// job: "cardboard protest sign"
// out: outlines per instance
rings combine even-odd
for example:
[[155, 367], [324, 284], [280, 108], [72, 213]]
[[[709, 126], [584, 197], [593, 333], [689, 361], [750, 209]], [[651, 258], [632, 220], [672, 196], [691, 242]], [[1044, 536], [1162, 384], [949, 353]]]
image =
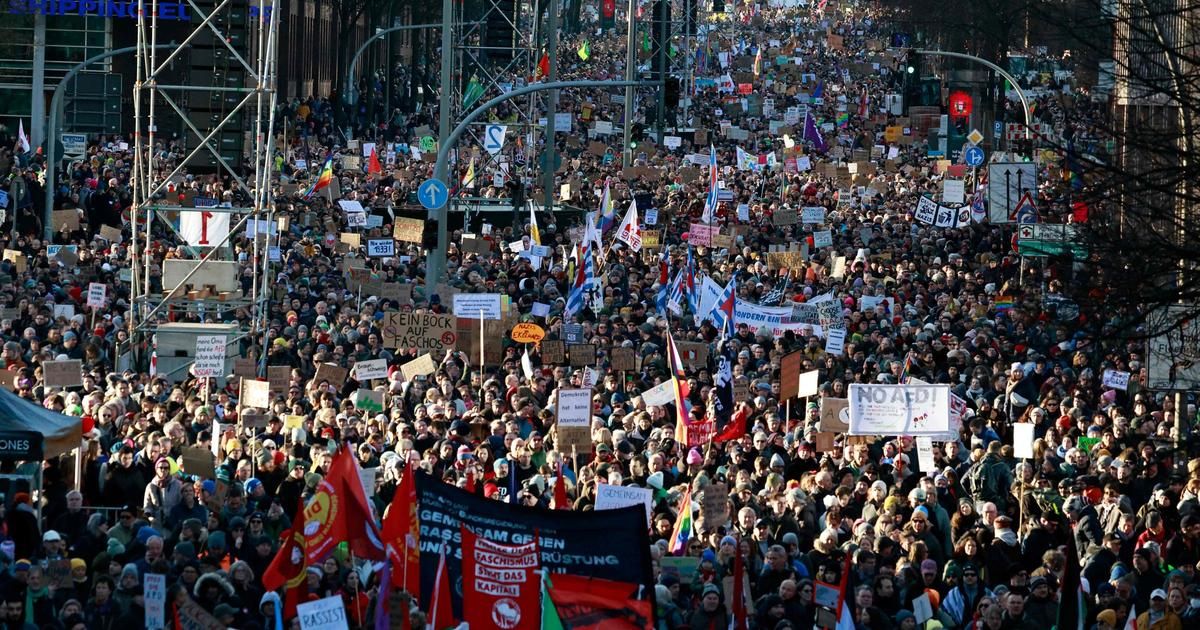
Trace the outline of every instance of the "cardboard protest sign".
[[712, 483], [705, 487], [702, 494], [699, 517], [697, 521], [697, 528], [702, 532], [711, 531], [726, 523], [729, 518], [729, 493], [726, 483]]
[[849, 429], [849, 401], [845, 398], [822, 397], [820, 404], [819, 429], [826, 432], [846, 433]]
[[243, 378], [256, 378], [256, 366], [254, 360], [249, 358], [235, 358], [233, 362], [233, 373], [236, 377]]
[[340, 388], [345, 382], [349, 374], [349, 370], [332, 363], [323, 363], [318, 366], [314, 379], [319, 382], [326, 381], [331, 385]]
[[352, 397], [353, 402], [356, 409], [361, 409], [373, 413], [379, 413], [383, 411], [384, 407], [384, 392], [370, 389], [359, 389], [353, 392]]
[[708, 367], [709, 353], [709, 348], [707, 344], [699, 342], [676, 342], [676, 347], [682, 361], [687, 369], [693, 370], [704, 369]]
[[42, 363], [44, 383], [47, 387], [73, 387], [82, 385], [81, 360], [64, 360], [62, 361], [48, 361]]
[[269, 408], [272, 399], [269, 382], [259, 380], [242, 378], [240, 388], [240, 397], [239, 402], [244, 407], [250, 407], [260, 409], [265, 409]]
[[425, 222], [418, 219], [402, 218], [397, 218], [394, 223], [393, 236], [395, 240], [406, 242], [418, 243], [422, 242], [422, 236], [425, 226]]
[[287, 366], [267, 366], [267, 381], [269, 385], [269, 391], [272, 396], [281, 395], [286, 395], [290, 386], [291, 368]]
[[571, 344], [568, 348], [568, 353], [570, 357], [570, 365], [574, 367], [581, 367], [594, 365], [596, 361], [596, 344]]
[[458, 339], [455, 316], [425, 312], [419, 313], [390, 312], [385, 314], [385, 323], [382, 328], [384, 346], [405, 350], [414, 348], [420, 351], [443, 353], [448, 349], [455, 349]]
[[540, 353], [543, 365], [555, 365], [564, 363], [566, 358], [566, 347], [564, 342], [560, 340], [543, 340], [540, 344]]
[[436, 366], [431, 355], [427, 353], [419, 357], [400, 366], [401, 372], [405, 381], [410, 381], [419, 376], [431, 374], [436, 371]]
[[797, 351], [782, 357], [780, 365], [780, 398], [785, 401], [798, 396], [800, 372], [804, 356], [802, 351]]
[[181, 457], [181, 466], [187, 474], [197, 476], [203, 479], [212, 479], [215, 475], [215, 457], [210, 449], [203, 447], [197, 446], [182, 448]]
[[633, 371], [637, 370], [637, 356], [636, 351], [632, 348], [614, 347], [609, 350], [610, 368], [616, 371]]

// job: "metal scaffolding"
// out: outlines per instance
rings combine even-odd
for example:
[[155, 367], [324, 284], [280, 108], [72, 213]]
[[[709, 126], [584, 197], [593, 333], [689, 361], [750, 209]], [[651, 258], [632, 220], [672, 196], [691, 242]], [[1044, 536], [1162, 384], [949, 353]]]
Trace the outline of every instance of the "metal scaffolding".
[[[270, 282], [269, 241], [256, 236], [249, 248], [253, 277], [249, 291], [233, 290], [221, 295], [189, 295], [186, 286], [202, 288], [209, 261], [232, 263], [242, 275], [231, 241], [251, 220], [259, 233], [275, 223], [272, 199], [273, 133], [276, 90], [277, 28], [274, 0], [251, 0], [247, 3], [230, 0], [184, 0], [191, 19], [180, 38], [180, 21], [159, 21], [157, 0], [140, 0], [137, 24], [136, 78], [133, 93], [135, 127], [131, 221], [133, 226], [129, 260], [134, 300], [129, 317], [135, 352], [145, 349], [145, 338], [166, 320], [167, 311], [217, 316], [242, 307], [251, 311], [251, 322], [241, 333], [255, 336], [265, 329]], [[243, 192], [251, 203], [205, 204], [199, 209], [194, 201], [177, 202], [176, 188], [192, 176], [224, 178]], [[229, 233], [209, 247], [187, 246], [176, 226], [185, 212], [229, 213]], [[151, 244], [164, 239], [169, 246], [174, 242], [193, 266], [178, 280], [166, 276], [151, 251]], [[178, 129], [184, 145], [182, 158], [171, 160], [164, 149], [169, 140], [168, 129]], [[199, 71], [195, 56], [212, 61], [213, 71]], [[189, 62], [193, 71], [182, 75], [173, 68]], [[171, 51], [155, 47], [170, 41], [181, 42]], [[154, 279], [162, 274], [162, 286], [156, 289]]]
[[[454, 2], [451, 20], [452, 70], [450, 97], [441, 99], [440, 106], [448, 108], [451, 128], [478, 104], [519, 87], [534, 76], [544, 48], [545, 31], [541, 18], [550, 0], [482, 0], [476, 3]], [[537, 96], [531, 95], [513, 101], [505, 122], [509, 127], [509, 137], [524, 137], [539, 130]], [[481, 163], [477, 164], [478, 172], [486, 172], [493, 163], [508, 164], [510, 174], [535, 159], [535, 142], [507, 143], [503, 150], [494, 155], [480, 151]], [[481, 147], [487, 121], [481, 121], [469, 128], [464, 146]], [[473, 80], [478, 82], [478, 87], [471, 86]], [[458, 163], [466, 164], [466, 157]]]

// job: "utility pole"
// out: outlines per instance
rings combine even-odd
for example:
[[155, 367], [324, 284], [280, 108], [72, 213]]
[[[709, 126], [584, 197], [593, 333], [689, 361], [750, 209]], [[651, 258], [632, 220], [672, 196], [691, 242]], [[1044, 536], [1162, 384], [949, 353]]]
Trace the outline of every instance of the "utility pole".
[[[660, 9], [658, 17], [660, 18], [659, 29], [658, 72], [656, 80], [662, 82], [664, 86], [668, 75], [668, 57], [667, 53], [670, 46], [670, 33], [671, 5], [668, 0], [658, 0]], [[657, 125], [656, 143], [661, 147], [664, 141], [666, 123], [665, 118], [665, 89], [660, 88], [657, 93], [657, 107], [656, 111]]]
[[[453, 45], [452, 34], [453, 0], [443, 0], [442, 5], [441, 75], [440, 80], [439, 127], [439, 155], [446, 148], [450, 132], [450, 112], [452, 105], [452, 97]], [[428, 218], [436, 221], [438, 251], [430, 254], [426, 260], [427, 278], [441, 279], [445, 274], [446, 259], [445, 254], [448, 247], [448, 228], [447, 224], [449, 199], [447, 204], [439, 209], [429, 211]], [[443, 182], [447, 181], [446, 165], [444, 160], [439, 160], [435, 169], [435, 178]], [[436, 284], [426, 282], [426, 300], [433, 293]]]
[[625, 91], [623, 137], [622, 166], [627, 167], [632, 163], [631, 135], [634, 113], [634, 84], [636, 68], [635, 40], [636, 36], [635, 16], [636, 6], [636, 0], [628, 0], [627, 16], [627, 35], [625, 79], [627, 83]]
[[[559, 93], [557, 89], [551, 89], [548, 94], [546, 111], [545, 144], [543, 172], [544, 201], [543, 206], [544, 212], [553, 212], [554, 200], [553, 200], [556, 169], [555, 165], [557, 156], [555, 118]], [[558, 36], [559, 22], [558, 15], [560, 7], [560, 0], [550, 0], [548, 15], [548, 25], [547, 42], [549, 67], [548, 82], [553, 83], [558, 80]]]

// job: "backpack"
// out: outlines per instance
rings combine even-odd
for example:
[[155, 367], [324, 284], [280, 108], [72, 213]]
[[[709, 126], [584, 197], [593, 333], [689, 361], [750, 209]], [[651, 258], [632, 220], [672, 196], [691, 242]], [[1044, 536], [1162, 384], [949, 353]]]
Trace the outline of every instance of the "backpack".
[[1002, 491], [997, 487], [998, 481], [998, 476], [989, 474], [993, 462], [984, 459], [974, 465], [966, 474], [963, 482], [966, 490], [971, 493], [973, 500], [995, 501], [1002, 498]]

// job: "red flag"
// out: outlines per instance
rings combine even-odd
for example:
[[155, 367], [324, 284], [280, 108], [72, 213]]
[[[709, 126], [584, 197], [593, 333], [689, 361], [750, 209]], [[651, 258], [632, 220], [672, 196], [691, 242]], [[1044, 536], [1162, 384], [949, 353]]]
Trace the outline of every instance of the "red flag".
[[550, 65], [548, 53], [543, 53], [543, 55], [538, 63], [535, 73], [535, 80], [539, 80], [549, 76], [550, 70]]
[[554, 508], [557, 510], [566, 510], [570, 508], [570, 505], [567, 492], [563, 465], [560, 461], [558, 465], [557, 477], [554, 490]]
[[640, 630], [651, 626], [652, 613], [650, 601], [636, 598], [640, 587], [636, 584], [567, 574], [553, 574], [548, 591], [564, 627], [580, 630]]
[[343, 446], [335, 455], [329, 469], [317, 488], [316, 492], [305, 508], [303, 516], [303, 533], [306, 538], [306, 560], [313, 565], [324, 560], [341, 541], [347, 541], [356, 557], [374, 560], [382, 560], [386, 558], [379, 532], [365, 495], [357, 464], [349, 449]]
[[745, 630], [748, 628], [747, 619], [745, 584], [745, 570], [744, 561], [741, 552], [739, 551], [735, 554], [733, 578], [733, 625], [730, 627], [734, 630]]
[[444, 546], [439, 557], [439, 562], [436, 573], [434, 591], [432, 599], [428, 606], [429, 626], [432, 630], [443, 630], [457, 625], [453, 615], [449, 578]]
[[285, 587], [285, 594], [282, 618], [289, 619], [296, 617], [296, 606], [306, 600], [307, 592], [305, 561], [305, 537], [300, 529], [289, 529], [282, 534], [283, 545], [263, 574], [262, 583], [267, 590], [272, 591]]
[[368, 174], [382, 174], [382, 168], [378, 156], [378, 152], [376, 148], [373, 147], [369, 159]]
[[412, 594], [420, 594], [419, 523], [417, 512], [417, 494], [411, 466], [402, 476], [390, 506], [383, 519], [382, 534], [388, 557], [393, 566], [391, 577], [392, 585], [405, 590]]
[[1085, 201], [1076, 201], [1072, 203], [1072, 210], [1071, 223], [1086, 223], [1088, 220], [1089, 208]]
[[522, 545], [502, 545], [480, 537], [465, 526], [460, 525], [462, 540], [462, 570], [463, 600], [470, 603], [463, 608], [464, 621], [472, 628], [503, 628], [507, 630], [539, 630], [541, 623], [541, 585], [539, 577], [540, 557], [536, 540]]
[[749, 410], [747, 405], [741, 404], [721, 432], [713, 438], [714, 443], [723, 443], [732, 440], [736, 440], [746, 435], [747, 431], [746, 421]]

